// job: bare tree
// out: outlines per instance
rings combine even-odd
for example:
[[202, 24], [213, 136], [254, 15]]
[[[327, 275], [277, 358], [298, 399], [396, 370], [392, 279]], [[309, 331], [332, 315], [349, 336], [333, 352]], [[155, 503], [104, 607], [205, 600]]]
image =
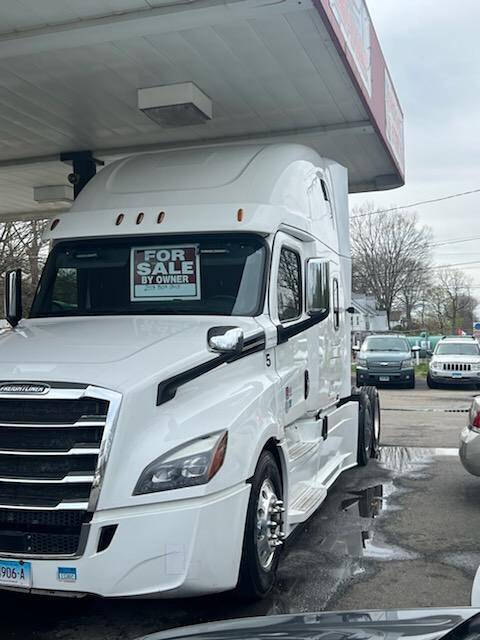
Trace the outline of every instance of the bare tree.
[[415, 265], [408, 269], [409, 277], [402, 285], [398, 295], [398, 306], [405, 314], [406, 326], [408, 330], [413, 327], [415, 323], [413, 315], [418, 307], [420, 311], [420, 319], [423, 326], [424, 320], [426, 299], [431, 285], [431, 273], [428, 268], [429, 264], [425, 260], [425, 265], [419, 268]]
[[471, 280], [464, 272], [458, 269], [446, 268], [437, 272], [428, 299], [429, 306], [432, 314], [436, 320], [440, 331], [455, 333], [457, 329], [464, 328], [467, 332], [471, 332], [473, 317], [473, 310], [476, 305], [476, 301], [471, 294]]
[[21, 268], [24, 275], [23, 281], [24, 297], [24, 308], [27, 312], [31, 305], [32, 299], [39, 281], [47, 250], [47, 244], [41, 239], [47, 222], [34, 220], [26, 222], [6, 222], [0, 224], [0, 294], [3, 295], [4, 277], [6, 271], [16, 268]]
[[[432, 237], [431, 230], [425, 226], [419, 226], [416, 213], [395, 211], [389, 214], [375, 213], [375, 207], [371, 202], [353, 211], [351, 226], [353, 269], [353, 290], [374, 295], [381, 306], [386, 310], [389, 328], [392, 309], [395, 303], [410, 290], [409, 287], [418, 281], [418, 274], [427, 270], [431, 259], [430, 245]], [[412, 289], [411, 293], [407, 293], [410, 316], [418, 298], [419, 285], [416, 292]]]

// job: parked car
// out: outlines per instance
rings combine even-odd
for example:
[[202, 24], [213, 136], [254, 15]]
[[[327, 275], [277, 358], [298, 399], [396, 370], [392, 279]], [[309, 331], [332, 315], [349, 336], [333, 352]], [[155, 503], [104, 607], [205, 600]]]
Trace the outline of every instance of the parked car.
[[405, 336], [389, 334], [367, 336], [360, 349], [356, 363], [356, 386], [387, 384], [403, 385], [409, 388], [415, 388], [415, 364], [411, 353], [419, 350], [418, 345], [411, 348]]
[[257, 640], [269, 640], [273, 637], [280, 637], [286, 640], [300, 639], [307, 640], [348, 640], [355, 637], [364, 640], [401, 638], [405, 640], [437, 640], [451, 638], [458, 640], [478, 637], [480, 609], [472, 607], [456, 608], [434, 608], [380, 611], [310, 612], [282, 615], [276, 615], [228, 620], [220, 622], [212, 622], [154, 633], [136, 640], [235, 640], [239, 638], [251, 638]]
[[471, 336], [460, 336], [443, 338], [437, 343], [430, 362], [427, 378], [427, 383], [430, 388], [437, 388], [444, 384], [463, 384], [474, 385], [480, 389], [480, 348], [476, 339]]
[[[469, 412], [468, 423], [463, 429], [460, 436], [460, 444], [459, 451], [460, 459], [465, 469], [473, 475], [480, 476], [480, 395], [473, 399]], [[480, 586], [478, 592], [480, 593]]]

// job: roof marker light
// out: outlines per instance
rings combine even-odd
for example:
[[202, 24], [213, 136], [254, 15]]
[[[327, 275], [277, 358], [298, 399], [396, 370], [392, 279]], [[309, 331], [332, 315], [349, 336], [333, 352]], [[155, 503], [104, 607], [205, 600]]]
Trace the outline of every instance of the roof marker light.
[[241, 207], [237, 212], [237, 220], [238, 222], [242, 222], [244, 217], [244, 211]]
[[137, 217], [136, 220], [136, 224], [138, 225], [143, 221], [144, 217], [144, 213], [142, 212], [140, 212]]
[[118, 226], [123, 222], [124, 218], [124, 214], [119, 214], [116, 219], [116, 223], [115, 221], [116, 226]]
[[157, 218], [157, 223], [160, 224], [164, 221], [166, 215], [164, 211], [160, 211]]
[[60, 222], [60, 219], [56, 218], [56, 220], [55, 218], [51, 224], [50, 229], [52, 232], [57, 226]]

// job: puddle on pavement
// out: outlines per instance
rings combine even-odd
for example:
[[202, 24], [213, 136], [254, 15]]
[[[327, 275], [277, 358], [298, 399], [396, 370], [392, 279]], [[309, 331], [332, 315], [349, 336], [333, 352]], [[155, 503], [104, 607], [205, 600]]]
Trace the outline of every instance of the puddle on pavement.
[[396, 474], [409, 477], [419, 477], [419, 473], [421, 472], [438, 457], [449, 456], [458, 456], [458, 449], [454, 448], [434, 448], [412, 447], [382, 446], [380, 451], [379, 460], [379, 464], [383, 469], [394, 472]]
[[[294, 540], [280, 566], [280, 583], [266, 603], [266, 612], [277, 613], [287, 613], [311, 607], [308, 603], [313, 601], [317, 609], [327, 608], [341, 590], [356, 580], [363, 580], [376, 572], [380, 563], [391, 561], [410, 561], [420, 558], [419, 554], [392, 543], [382, 531], [381, 521], [403, 507], [398, 502], [399, 497], [412, 490], [403, 486], [399, 481], [408, 478], [423, 478], [422, 473], [440, 456], [458, 456], [458, 450], [453, 448], [437, 449], [433, 448], [384, 446], [377, 462], [378, 475], [372, 474], [368, 476], [373, 482], [365, 487], [354, 485], [358, 481], [352, 474], [339, 481], [340, 500], [336, 500], [332, 489], [332, 501], [327, 500], [317, 513], [305, 526], [299, 540]], [[450, 557], [444, 561], [452, 565], [466, 562], [465, 558]]]
[[362, 518], [375, 518], [379, 516], [381, 512], [389, 509], [388, 498], [395, 490], [394, 482], [387, 482], [382, 484], [378, 484], [359, 491], [350, 491], [348, 497], [343, 500], [340, 507], [344, 511], [349, 511], [353, 510]]

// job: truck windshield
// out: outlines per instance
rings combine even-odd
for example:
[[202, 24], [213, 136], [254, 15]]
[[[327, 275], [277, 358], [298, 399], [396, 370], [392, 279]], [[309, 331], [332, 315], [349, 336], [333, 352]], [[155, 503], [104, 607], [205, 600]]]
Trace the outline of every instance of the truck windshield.
[[262, 238], [253, 234], [184, 235], [83, 240], [62, 242], [55, 246], [48, 258], [32, 308], [30, 317], [143, 314], [175, 314], [243, 316], [257, 316], [262, 310], [265, 286], [264, 277], [267, 248]]
[[476, 356], [480, 355], [479, 345], [472, 341], [472, 343], [449, 343], [439, 344], [436, 350], [435, 355], [469, 355]]
[[391, 351], [406, 352], [410, 351], [408, 344], [403, 338], [384, 337], [368, 337], [362, 346], [362, 351]]

